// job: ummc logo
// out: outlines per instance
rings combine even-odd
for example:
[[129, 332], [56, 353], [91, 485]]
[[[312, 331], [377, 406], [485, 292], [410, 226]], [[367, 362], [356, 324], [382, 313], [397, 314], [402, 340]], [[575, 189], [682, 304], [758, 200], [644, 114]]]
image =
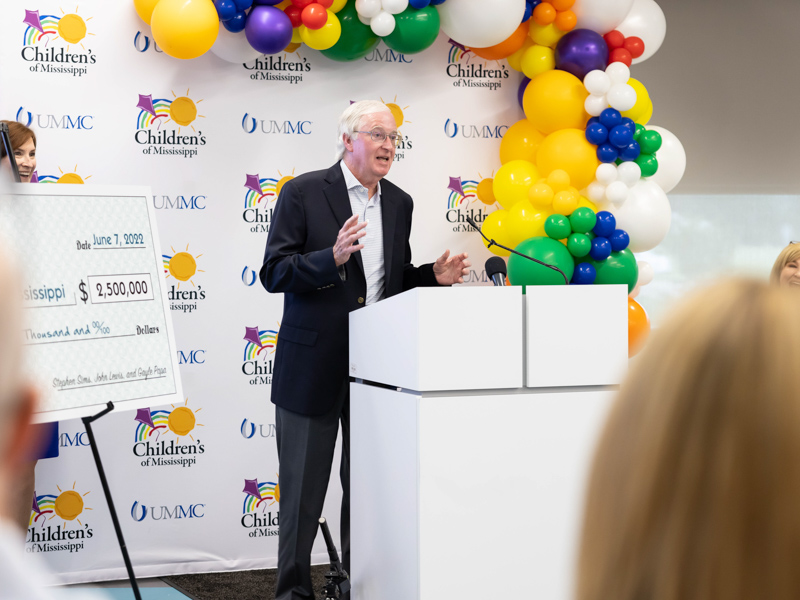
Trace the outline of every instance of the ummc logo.
[[85, 432], [76, 432], [74, 437], [70, 437], [69, 433], [64, 432], [59, 435], [59, 447], [82, 447], [91, 446], [88, 438], [88, 434]]
[[401, 63], [410, 64], [414, 60], [401, 53], [397, 53], [390, 49], [381, 50], [380, 48], [376, 48], [372, 53], [364, 57], [364, 60], [372, 62]]
[[461, 137], [469, 139], [471, 138], [498, 139], [502, 138], [509, 126], [501, 125], [492, 127], [486, 125], [482, 127], [474, 125], [459, 125], [454, 121], [447, 119], [443, 129], [448, 138], [455, 138], [461, 131]]
[[252, 135], [258, 128], [262, 133], [269, 134], [283, 134], [308, 135], [312, 133], [311, 129], [312, 121], [287, 121], [280, 122], [273, 120], [257, 119], [245, 112], [242, 122], [242, 129], [247, 133]]
[[255, 423], [249, 421], [245, 418], [242, 423], [240, 429], [241, 435], [246, 439], [252, 439], [258, 431], [258, 436], [264, 438], [274, 438], [276, 434], [275, 424], [260, 424], [256, 425]]
[[179, 365], [188, 364], [205, 364], [205, 350], [192, 350], [187, 353], [179, 350], [178, 353]]
[[[145, 35], [140, 32], [136, 32], [134, 39], [134, 46], [137, 51], [141, 53], [145, 52], [149, 49], [151, 45], [151, 41], [149, 37]], [[152, 42], [152, 47], [156, 52], [161, 53], [163, 52], [157, 45], [153, 39]]]
[[[89, 115], [76, 115], [78, 116], [64, 115], [58, 116], [51, 114], [35, 114], [35, 125], [40, 129], [66, 129], [89, 130], [93, 129], [93, 116]], [[34, 113], [25, 110], [22, 106], [18, 110], [16, 116], [17, 121], [29, 127], [34, 123]]]
[[154, 208], [159, 209], [192, 210], [204, 210], [206, 207], [205, 202], [208, 196], [202, 195], [192, 195], [187, 197], [180, 195], [174, 198], [165, 195], [159, 196], [153, 195], [153, 202]]
[[134, 521], [140, 522], [149, 517], [152, 520], [162, 520], [183, 519], [200, 518], [204, 517], [205, 504], [191, 504], [187, 506], [177, 505], [173, 507], [163, 506], [147, 506], [136, 501], [132, 505], [131, 512], [131, 516]]
[[257, 279], [257, 272], [249, 267], [245, 266], [242, 272], [242, 281], [246, 286], [250, 287], [254, 285]]

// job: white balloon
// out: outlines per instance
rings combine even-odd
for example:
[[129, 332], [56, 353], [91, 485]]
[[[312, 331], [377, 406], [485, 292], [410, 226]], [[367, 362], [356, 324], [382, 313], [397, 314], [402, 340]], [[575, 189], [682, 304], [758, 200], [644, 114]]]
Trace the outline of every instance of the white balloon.
[[662, 127], [648, 125], [646, 129], [656, 131], [662, 136], [662, 145], [656, 154], [658, 162], [658, 171], [647, 180], [655, 182], [668, 194], [680, 181], [684, 174], [686, 166], [686, 153], [679, 139], [672, 133]]
[[360, 14], [357, 13], [358, 18], [362, 24], [367, 25], [365, 26], [370, 26], [371, 20], [371, 18], [369, 18], [365, 17]]
[[[589, 29], [603, 35], [616, 28], [626, 18], [635, 0], [579, 0], [571, 7], [577, 18], [576, 28]], [[446, 4], [453, 0], [447, 0]]]
[[634, 185], [641, 177], [641, 168], [635, 161], [626, 161], [621, 163], [617, 167], [618, 179], [627, 185], [630, 186]]
[[382, 4], [383, 10], [392, 14], [398, 14], [404, 11], [408, 6], [408, 0], [382, 0]]
[[663, 12], [659, 5], [653, 0], [634, 0], [632, 8], [627, 16], [617, 28], [625, 37], [636, 36], [642, 39], [644, 43], [644, 53], [640, 57], [633, 59], [632, 64], [638, 64], [652, 56], [661, 46], [666, 34], [666, 20]]
[[619, 84], [611, 85], [606, 97], [608, 104], [612, 107], [621, 112], [629, 110], [635, 105], [637, 97], [636, 92], [633, 87], [625, 83]]
[[370, 19], [375, 17], [382, 11], [381, 4], [381, 0], [356, 0], [355, 5], [358, 15]]
[[638, 296], [641, 290], [641, 286], [637, 281], [637, 285], [634, 288], [629, 294], [628, 297], [634, 299]]
[[385, 37], [392, 33], [395, 27], [395, 17], [391, 14], [385, 11], [383, 11], [371, 19], [370, 26], [374, 34], [380, 37]]
[[629, 192], [628, 186], [624, 183], [620, 181], [614, 181], [607, 186], [606, 191], [606, 200], [620, 206], [627, 200]]
[[626, 231], [630, 238], [629, 249], [635, 253], [644, 252], [652, 249], [662, 242], [668, 233], [671, 221], [671, 208], [665, 192], [654, 182], [643, 179], [630, 188], [627, 201], [614, 212], [618, 228]]
[[448, 0], [435, 8], [439, 11], [441, 30], [452, 39], [468, 47], [482, 48], [496, 45], [510, 37], [519, 26], [525, 12], [526, 4], [525, 0], [471, 0]]
[[616, 180], [618, 176], [617, 169], [614, 164], [608, 163], [601, 163], [596, 169], [596, 177], [597, 181], [604, 185], [608, 185]]
[[601, 201], [605, 199], [605, 185], [597, 181], [593, 181], [587, 186], [586, 192], [588, 199], [596, 203]]
[[233, 63], [244, 63], [252, 61], [263, 54], [252, 47], [247, 40], [243, 31], [236, 33], [230, 32], [224, 27], [220, 27], [216, 40], [210, 50], [214, 54], [223, 60]]
[[627, 83], [630, 77], [630, 70], [628, 66], [621, 62], [612, 62], [606, 69], [605, 72], [609, 78], [612, 84], [623, 84]]
[[587, 113], [592, 116], [599, 116], [608, 106], [607, 100], [605, 95], [598, 96], [593, 94], [586, 97], [584, 104], [584, 108]]
[[596, 69], [588, 73], [584, 79], [584, 85], [587, 91], [591, 94], [601, 96], [606, 94], [611, 85], [611, 81], [608, 75], [603, 70]]
[[643, 286], [647, 285], [653, 281], [654, 275], [654, 271], [652, 266], [649, 262], [645, 261], [637, 261], [638, 269], [639, 273], [638, 277], [637, 286]]

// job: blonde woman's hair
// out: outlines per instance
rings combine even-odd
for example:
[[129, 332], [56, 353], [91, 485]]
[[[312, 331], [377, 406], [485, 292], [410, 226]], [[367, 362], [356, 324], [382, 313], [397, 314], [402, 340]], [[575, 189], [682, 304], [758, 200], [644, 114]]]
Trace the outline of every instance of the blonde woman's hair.
[[712, 286], [686, 300], [655, 333], [622, 387], [598, 445], [589, 482], [578, 568], [576, 600], [786, 600], [800, 598], [800, 384], [800, 314], [796, 293], [763, 282], [733, 279]]
[[773, 284], [779, 284], [780, 280], [780, 276], [785, 266], [789, 263], [800, 259], [800, 243], [795, 242], [788, 245], [781, 251], [776, 259], [771, 271], [770, 280]]

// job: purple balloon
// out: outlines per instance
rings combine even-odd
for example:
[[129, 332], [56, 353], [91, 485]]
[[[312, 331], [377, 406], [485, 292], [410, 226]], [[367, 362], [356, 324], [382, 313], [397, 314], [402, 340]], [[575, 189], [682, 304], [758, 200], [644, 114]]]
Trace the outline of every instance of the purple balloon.
[[245, 33], [247, 40], [254, 49], [265, 54], [273, 54], [283, 51], [291, 41], [293, 30], [289, 17], [282, 11], [272, 6], [255, 6], [249, 14], [245, 27]]
[[528, 84], [531, 80], [525, 75], [519, 85], [518, 92], [518, 101], [520, 108], [524, 108], [523, 105], [523, 100], [524, 92]]
[[590, 71], [598, 69], [603, 71], [607, 67], [609, 52], [607, 44], [601, 35], [591, 30], [585, 29], [576, 29], [562, 36], [557, 45], [555, 52], [555, 60], [556, 68], [570, 73], [583, 80]]

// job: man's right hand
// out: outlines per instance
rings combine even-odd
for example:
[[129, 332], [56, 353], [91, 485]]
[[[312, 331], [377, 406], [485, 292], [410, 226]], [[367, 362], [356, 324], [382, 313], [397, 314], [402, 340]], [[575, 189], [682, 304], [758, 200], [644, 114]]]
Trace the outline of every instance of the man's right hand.
[[336, 242], [333, 247], [333, 251], [335, 262], [337, 267], [347, 262], [353, 253], [364, 248], [363, 244], [355, 244], [355, 242], [366, 235], [365, 229], [367, 222], [358, 223], [358, 216], [357, 214], [350, 217], [339, 231]]

